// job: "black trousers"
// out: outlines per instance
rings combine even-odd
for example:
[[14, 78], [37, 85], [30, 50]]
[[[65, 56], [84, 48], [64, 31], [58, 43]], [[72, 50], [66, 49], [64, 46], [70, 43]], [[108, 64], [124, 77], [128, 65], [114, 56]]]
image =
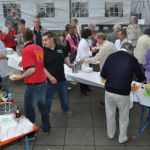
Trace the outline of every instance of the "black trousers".
[[89, 87], [89, 85], [84, 84], [80, 83], [80, 92], [83, 93], [88, 91]]

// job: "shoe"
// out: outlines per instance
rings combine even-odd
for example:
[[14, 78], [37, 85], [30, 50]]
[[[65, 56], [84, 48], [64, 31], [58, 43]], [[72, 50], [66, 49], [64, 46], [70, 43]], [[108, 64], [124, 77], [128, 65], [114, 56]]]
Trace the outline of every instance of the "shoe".
[[130, 142], [131, 142], [131, 140], [135, 137], [133, 136], [128, 136], [127, 140], [119, 144], [126, 144]]
[[101, 105], [105, 106], [105, 102], [100, 102]]
[[68, 112], [64, 112], [65, 115], [69, 117], [72, 117], [73, 114], [71, 110], [66, 111]]
[[42, 132], [46, 135], [50, 135], [50, 131], [46, 132], [44, 131]]
[[72, 89], [69, 85], [67, 89], [70, 90]]
[[54, 118], [55, 116], [53, 112], [49, 112], [49, 116], [50, 118]]
[[92, 92], [93, 90], [89, 88], [87, 88], [88, 93], [89, 92]]

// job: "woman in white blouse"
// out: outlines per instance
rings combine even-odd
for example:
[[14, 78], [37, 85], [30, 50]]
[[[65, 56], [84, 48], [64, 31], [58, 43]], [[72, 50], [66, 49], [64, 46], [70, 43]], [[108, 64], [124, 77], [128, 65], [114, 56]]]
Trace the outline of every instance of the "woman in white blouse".
[[[84, 29], [82, 32], [82, 36], [81, 36], [82, 38], [80, 42], [79, 43], [76, 57], [76, 61], [80, 61], [80, 58], [87, 58], [91, 56], [92, 56], [92, 51], [90, 49], [89, 38], [91, 37], [92, 33], [90, 29]], [[80, 91], [82, 94], [87, 96], [89, 91], [91, 91], [91, 89], [89, 89], [89, 86], [84, 84], [80, 84]], [[85, 66], [87, 66], [89, 65], [85, 63], [81, 65], [83, 66], [81, 67]]]

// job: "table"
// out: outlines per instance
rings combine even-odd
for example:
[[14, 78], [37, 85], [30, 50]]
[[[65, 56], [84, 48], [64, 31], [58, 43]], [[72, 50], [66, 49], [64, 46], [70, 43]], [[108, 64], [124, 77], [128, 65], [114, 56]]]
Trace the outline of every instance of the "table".
[[[133, 98], [134, 102], [139, 102], [141, 105], [140, 118], [140, 122], [139, 133], [143, 133], [146, 128], [150, 126], [150, 97], [146, 96], [144, 96], [144, 89], [140, 88], [137, 92], [133, 93], [133, 95], [131, 95], [135, 98]], [[146, 121], [145, 119], [144, 121], [144, 112], [147, 111]]]
[[[140, 86], [140, 88], [135, 92], [131, 92], [130, 95], [130, 108], [132, 108], [134, 102], [138, 102], [141, 106], [140, 119], [140, 123], [139, 132], [142, 133], [144, 132], [145, 128], [147, 128], [150, 124], [150, 97], [146, 96], [144, 96], [144, 89], [141, 88], [141, 84], [136, 82], [136, 84]], [[69, 81], [73, 81], [90, 85], [98, 87], [104, 88], [104, 83], [102, 83], [100, 75], [100, 72], [96, 72], [94, 71], [89, 73], [85, 73], [81, 71], [79, 71], [76, 73], [72, 73], [72, 70], [65, 65], [64, 67], [65, 69], [65, 75], [67, 80]], [[144, 111], [147, 110], [148, 108], [147, 119], [145, 125], [144, 123]]]
[[10, 139], [2, 142], [0, 142], [0, 148], [8, 144], [20, 139], [24, 137], [25, 139], [26, 150], [29, 150], [29, 144], [27, 135], [31, 133], [33, 133], [37, 131], [38, 129], [38, 128], [34, 123], [33, 128], [33, 130], [29, 132], [16, 137]]
[[22, 57], [17, 54], [17, 52], [13, 52], [13, 54], [7, 55], [8, 59], [8, 66], [14, 68], [18, 70], [21, 70], [22, 72], [22, 67], [19, 66], [20, 61], [21, 63]]
[[[100, 72], [96, 72], [94, 71], [90, 73], [85, 73], [81, 71], [80, 71], [76, 73], [72, 73], [72, 69], [71, 69], [65, 65], [64, 66], [66, 79], [69, 81], [73, 81], [90, 85], [102, 88], [104, 88], [104, 83], [101, 82]], [[143, 117], [145, 109], [149, 108], [148, 109], [148, 114], [147, 118], [150, 118], [150, 97], [144, 96], [143, 93], [144, 89], [138, 88], [140, 89], [135, 92], [131, 92], [130, 95], [130, 106], [132, 109], [134, 101], [135, 102], [137, 102], [141, 105], [140, 120], [140, 127], [139, 132], [142, 133], [144, 132], [145, 127], [146, 127], [150, 124], [149, 122], [150, 119], [147, 120], [146, 125], [143, 125], [144, 120]], [[8, 66], [12, 67], [16, 69], [22, 70], [22, 68], [18, 67], [18, 65], [21, 59], [17, 54], [7, 56], [9, 57], [8, 62]], [[140, 86], [142, 85], [140, 83], [136, 83]]]

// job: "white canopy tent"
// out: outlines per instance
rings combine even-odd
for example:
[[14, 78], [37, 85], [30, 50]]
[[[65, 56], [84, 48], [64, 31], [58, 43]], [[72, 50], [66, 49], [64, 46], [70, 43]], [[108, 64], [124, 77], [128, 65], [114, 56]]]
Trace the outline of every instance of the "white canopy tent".
[[107, 25], [116, 23], [123, 24], [128, 24], [131, 13], [137, 15], [138, 15], [143, 19], [145, 19], [145, 24], [149, 24], [150, 20], [150, 16], [148, 15], [150, 10], [150, 5], [149, 7], [150, 0], [91, 0], [41, 0], [1, 0], [0, 3], [0, 23], [1, 21], [0, 27], [4, 26], [6, 16], [8, 15], [10, 10], [12, 7], [16, 8], [18, 16], [26, 20], [26, 23], [28, 27], [32, 27], [33, 19], [36, 15], [40, 15], [41, 17], [42, 25], [47, 28], [51, 30], [63, 30], [65, 26], [65, 25], [69, 23], [71, 19], [71, 17], [77, 17], [79, 21], [79, 24], [87, 24], [92, 23], [99, 24], [103, 24]]

